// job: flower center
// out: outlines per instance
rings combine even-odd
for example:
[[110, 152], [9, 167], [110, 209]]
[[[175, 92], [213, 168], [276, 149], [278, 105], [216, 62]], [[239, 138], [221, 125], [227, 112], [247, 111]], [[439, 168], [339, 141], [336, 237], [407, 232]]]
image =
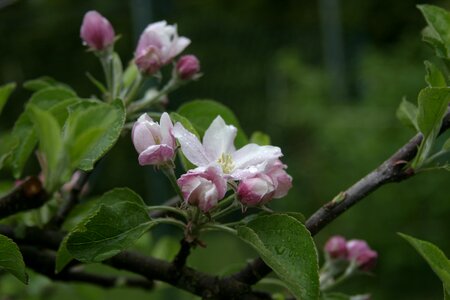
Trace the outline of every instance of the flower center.
[[231, 173], [231, 172], [234, 168], [234, 163], [230, 154], [224, 153], [223, 153], [217, 162], [221, 165], [222, 168], [224, 173]]

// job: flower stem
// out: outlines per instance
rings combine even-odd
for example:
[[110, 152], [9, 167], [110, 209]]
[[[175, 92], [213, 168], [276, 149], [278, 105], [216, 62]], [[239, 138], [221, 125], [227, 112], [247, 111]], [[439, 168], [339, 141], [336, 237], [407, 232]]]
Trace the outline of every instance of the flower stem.
[[180, 221], [173, 218], [160, 218], [149, 221], [151, 222], [155, 222], [155, 225], [162, 224], [167, 224], [174, 225], [184, 230], [186, 226], [186, 224]]
[[106, 96], [107, 102], [111, 102], [113, 100], [114, 88], [113, 84], [112, 63], [112, 56], [110, 52], [111, 51], [105, 51], [99, 55], [100, 60], [104, 73], [106, 81], [108, 93]]
[[227, 232], [236, 236], [237, 235], [237, 231], [234, 229], [223, 225], [217, 224], [207, 224], [203, 227], [202, 227], [201, 231], [222, 231]]
[[185, 212], [175, 207], [162, 205], [158, 205], [156, 206], [148, 206], [147, 209], [148, 211], [152, 211], [159, 210], [171, 212], [179, 215], [187, 219], [187, 216]]
[[169, 180], [173, 189], [174, 189], [176, 193], [180, 198], [180, 200], [184, 200], [183, 194], [182, 193], [177, 183], [177, 181], [173, 167], [169, 166], [164, 166], [160, 168], [164, 174]]

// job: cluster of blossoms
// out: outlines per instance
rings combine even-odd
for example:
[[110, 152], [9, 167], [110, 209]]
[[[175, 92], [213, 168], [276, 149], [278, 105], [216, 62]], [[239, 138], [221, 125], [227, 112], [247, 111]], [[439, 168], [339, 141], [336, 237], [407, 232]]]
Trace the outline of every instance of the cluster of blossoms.
[[[184, 156], [196, 167], [180, 177], [177, 183], [186, 203], [199, 207], [204, 212], [208, 212], [222, 200], [230, 187], [234, 190], [238, 199], [245, 207], [263, 205], [272, 199], [284, 197], [290, 188], [292, 179], [285, 171], [286, 167], [280, 160], [282, 154], [280, 148], [272, 146], [261, 146], [254, 144], [249, 144], [236, 151], [234, 144], [237, 128], [226, 124], [219, 115], [205, 132], [202, 142], [179, 123], [173, 124], [168, 114], [163, 113], [158, 123], [146, 114], [141, 115], [132, 129], [132, 140], [139, 155], [138, 160], [141, 165], [153, 165], [165, 168], [173, 168], [177, 149], [177, 140]], [[164, 20], [147, 26], [141, 35], [134, 54], [134, 62], [141, 73], [145, 75], [156, 75], [162, 67], [173, 61], [190, 43], [189, 38], [178, 36], [176, 25], [168, 25]], [[80, 31], [80, 35], [86, 45], [101, 57], [111, 52], [116, 38], [110, 22], [96, 11], [89, 11], [85, 16]], [[172, 82], [182, 82], [199, 77], [200, 63], [194, 55], [184, 55], [176, 62], [172, 76]]]
[[344, 237], [340, 236], [333, 236], [325, 243], [324, 250], [327, 255], [329, 259], [336, 260], [345, 260], [355, 264], [360, 270], [365, 271], [369, 271], [373, 269], [376, 263], [378, 256], [377, 252], [370, 248], [366, 241], [356, 239], [347, 241]]
[[202, 142], [180, 123], [173, 124], [168, 114], [163, 112], [159, 124], [151, 119], [147, 114], [143, 114], [134, 125], [132, 132], [132, 137], [135, 147], [139, 154], [139, 164], [144, 165], [155, 165], [167, 167], [172, 167], [176, 152], [176, 140], [180, 144], [183, 155], [196, 167], [180, 177], [177, 181], [185, 201], [191, 205], [197, 206], [204, 212], [210, 211], [225, 195], [229, 186], [234, 187], [234, 182], [238, 182], [236, 190], [238, 200], [245, 206], [253, 206], [262, 205], [274, 198], [280, 198], [286, 195], [291, 186], [292, 178], [285, 172], [286, 166], [279, 160], [282, 155], [280, 148], [273, 146], [260, 146], [256, 144], [249, 144], [237, 150], [235, 149], [234, 142], [237, 132], [237, 127], [225, 124], [224, 120], [219, 116], [213, 121], [205, 133]]
[[[161, 21], [148, 25], [141, 35], [134, 55], [134, 61], [141, 73], [148, 75], [152, 75], [158, 72], [164, 66], [168, 64], [186, 48], [190, 44], [190, 40], [185, 37], [179, 37], [177, 33], [177, 29], [175, 25], [168, 25], [165, 21]], [[116, 39], [114, 30], [109, 21], [96, 11], [90, 11], [85, 14], [81, 28], [80, 35], [85, 44], [94, 51], [98, 52], [102, 52], [110, 50]], [[175, 72], [179, 79], [184, 80], [192, 79], [198, 74], [200, 67], [198, 59], [193, 55], [185, 55], [180, 58], [176, 65]]]

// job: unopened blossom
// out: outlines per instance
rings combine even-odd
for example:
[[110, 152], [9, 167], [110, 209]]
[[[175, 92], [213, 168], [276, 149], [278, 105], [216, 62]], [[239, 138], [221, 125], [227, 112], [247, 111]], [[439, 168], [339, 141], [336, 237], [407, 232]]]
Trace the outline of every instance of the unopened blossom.
[[189, 171], [178, 179], [177, 182], [183, 195], [184, 200], [190, 205], [197, 206], [204, 212], [210, 211], [225, 195], [227, 188], [227, 182], [220, 167], [216, 165], [212, 165], [207, 167], [199, 167]]
[[183, 80], [189, 80], [195, 78], [195, 74], [196, 76], [200, 71], [200, 65], [199, 61], [196, 56], [192, 55], [185, 55], [181, 57], [180, 58], [176, 65], [176, 72], [179, 77]]
[[262, 205], [268, 202], [274, 198], [280, 198], [284, 197], [292, 186], [292, 178], [286, 173], [285, 169], [287, 166], [283, 164], [279, 159], [267, 164], [267, 165], [264, 171], [250, 177], [245, 178], [240, 182], [237, 190], [238, 198], [242, 204], [249, 206]]
[[273, 182], [271, 178], [267, 175], [262, 173], [263, 174], [258, 174], [253, 177], [242, 180], [239, 184], [237, 191], [238, 198], [241, 203], [247, 206], [252, 206], [261, 205], [271, 200], [273, 197], [275, 191], [275, 187]]
[[364, 271], [369, 271], [373, 269], [376, 263], [378, 257], [378, 253], [370, 248], [368, 244], [363, 240], [355, 240], [357, 239], [348, 241], [346, 246], [348, 254], [347, 257], [348, 260], [353, 261], [357, 264], [358, 268]]
[[163, 113], [159, 124], [146, 114], [141, 115], [133, 127], [132, 134], [132, 139], [139, 156], [138, 160], [140, 165], [161, 165], [173, 160], [175, 152], [176, 143], [171, 131], [173, 127], [172, 121], [167, 113]]
[[262, 146], [255, 144], [249, 144], [237, 150], [235, 149], [234, 142], [237, 132], [237, 128], [231, 125], [226, 125], [222, 118], [218, 115], [206, 131], [203, 138], [203, 143], [192, 133], [185, 129], [181, 123], [175, 123], [173, 130], [173, 134], [180, 144], [182, 152], [189, 161], [197, 166], [208, 166], [215, 163], [221, 167], [225, 177], [235, 180], [240, 180], [260, 174], [266, 170], [266, 167], [277, 160], [282, 156], [281, 149], [278, 147], [266, 145]]
[[147, 27], [141, 35], [135, 52], [135, 62], [141, 72], [150, 75], [156, 73], [163, 66], [171, 62], [173, 58], [179, 54], [190, 44], [190, 40], [185, 37], [179, 37], [177, 31], [176, 25], [168, 25], [166, 21], [161, 21], [148, 25]]
[[330, 258], [337, 259], [346, 259], [347, 257], [347, 242], [345, 238], [341, 236], [337, 235], [336, 236], [332, 236], [326, 243], [324, 247], [324, 251], [327, 253]]
[[115, 33], [113, 28], [109, 21], [104, 17], [96, 11], [90, 11], [85, 14], [81, 27], [80, 31], [80, 35], [85, 44], [89, 46], [92, 49], [100, 51], [104, 50], [114, 42], [115, 37]]

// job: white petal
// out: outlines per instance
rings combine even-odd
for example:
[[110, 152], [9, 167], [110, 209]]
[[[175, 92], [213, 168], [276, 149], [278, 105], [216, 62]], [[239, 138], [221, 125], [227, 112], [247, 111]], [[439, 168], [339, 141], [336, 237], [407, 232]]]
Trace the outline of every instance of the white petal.
[[197, 166], [204, 166], [209, 165], [210, 161], [202, 145], [196, 136], [184, 128], [182, 124], [178, 122], [174, 126], [172, 131], [174, 136], [179, 142], [181, 146], [181, 149], [183, 153], [190, 162]]
[[162, 139], [161, 143], [164, 144], [171, 146], [173, 148], [175, 148], [175, 143], [173, 135], [172, 136], [172, 131], [173, 125], [169, 115], [165, 112], [164, 112], [161, 117], [160, 121], [161, 135]]
[[139, 120], [143, 117], [141, 116], [138, 121], [134, 124], [132, 132], [132, 138], [135, 148], [139, 154], [150, 146], [155, 144], [155, 140], [154, 142], [153, 136], [150, 130], [146, 125], [149, 122], [143, 121], [144, 122], [139, 122]]
[[226, 125], [223, 119], [219, 116], [214, 120], [206, 131], [203, 138], [203, 144], [206, 151], [212, 161], [216, 161], [224, 153], [231, 153], [235, 151], [234, 144], [234, 140], [236, 136], [237, 132], [237, 128], [231, 125]]
[[273, 146], [262, 146], [255, 144], [248, 144], [232, 154], [234, 165], [234, 170], [244, 169], [264, 163], [272, 162], [282, 156], [281, 148]]

